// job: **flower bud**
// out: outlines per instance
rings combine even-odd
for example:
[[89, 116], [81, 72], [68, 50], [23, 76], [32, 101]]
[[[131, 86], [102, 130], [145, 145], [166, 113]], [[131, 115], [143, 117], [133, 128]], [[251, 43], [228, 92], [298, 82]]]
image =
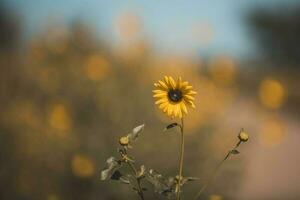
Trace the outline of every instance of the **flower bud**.
[[119, 141], [120, 145], [125, 146], [127, 146], [129, 143], [129, 138], [126, 136], [124, 136], [120, 138]]
[[242, 129], [239, 134], [238, 136], [239, 140], [243, 142], [247, 142], [249, 138], [249, 135], [243, 130], [245, 129]]

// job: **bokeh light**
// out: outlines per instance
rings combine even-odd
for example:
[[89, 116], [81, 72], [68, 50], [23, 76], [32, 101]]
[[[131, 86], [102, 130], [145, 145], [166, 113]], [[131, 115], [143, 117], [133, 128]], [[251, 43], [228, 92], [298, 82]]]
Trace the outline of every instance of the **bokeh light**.
[[286, 92], [287, 93], [283, 85], [278, 81], [273, 79], [267, 78], [260, 83], [259, 90], [259, 95], [261, 103], [268, 108], [275, 109], [276, 109], [280, 108], [283, 104], [285, 100], [286, 96]]
[[209, 200], [222, 200], [223, 199], [222, 196], [214, 194], [215, 195], [211, 195], [209, 198]]
[[65, 106], [66, 105], [60, 104], [59, 103], [52, 106], [49, 116], [49, 123], [52, 127], [61, 131], [66, 131], [70, 129], [72, 125], [72, 122], [69, 114]]
[[71, 163], [72, 171], [74, 175], [80, 178], [87, 178], [93, 176], [95, 172], [95, 168], [94, 161], [90, 158], [87, 156], [83, 154], [77, 154], [73, 156]]
[[57, 195], [53, 194], [51, 194], [47, 196], [47, 200], [60, 200], [60, 199]]
[[87, 77], [89, 79], [93, 81], [99, 81], [105, 78], [108, 74], [110, 69], [110, 65], [108, 61], [104, 56], [97, 54], [96, 54], [88, 57], [86, 62], [84, 66], [84, 70]]

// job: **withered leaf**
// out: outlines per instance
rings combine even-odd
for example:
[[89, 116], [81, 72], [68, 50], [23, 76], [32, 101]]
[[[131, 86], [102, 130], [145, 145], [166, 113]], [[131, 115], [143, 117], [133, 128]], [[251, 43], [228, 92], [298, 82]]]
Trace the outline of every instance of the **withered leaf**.
[[[113, 157], [109, 157], [111, 158], [108, 158], [106, 162], [107, 164], [106, 168], [105, 169], [101, 171], [101, 180], [106, 180], [111, 179], [111, 178], [114, 174], [117, 169], [121, 166], [120, 162], [115, 158]], [[117, 177], [117, 174], [116, 175]]]

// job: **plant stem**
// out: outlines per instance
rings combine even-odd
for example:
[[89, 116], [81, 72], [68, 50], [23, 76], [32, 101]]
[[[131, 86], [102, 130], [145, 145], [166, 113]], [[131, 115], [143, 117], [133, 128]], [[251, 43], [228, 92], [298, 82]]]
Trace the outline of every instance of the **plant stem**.
[[183, 165], [184, 149], [184, 122], [182, 117], [181, 120], [181, 124], [180, 128], [181, 132], [181, 141], [180, 152], [179, 169], [179, 175], [177, 187], [176, 190], [177, 188], [177, 195], [176, 199], [178, 200], [180, 199], [181, 183], [183, 169]]
[[127, 163], [134, 173], [137, 181], [138, 189], [138, 195], [140, 196], [141, 200], [144, 200], [144, 196], [140, 181], [140, 178], [138, 177], [138, 173], [135, 167], [131, 162], [127, 162]]
[[196, 200], [200, 197], [202, 193], [213, 179], [214, 179], [218, 171], [224, 162], [230, 157], [231, 153], [231, 151], [236, 149], [241, 143], [241, 141], [239, 141], [232, 150], [228, 151], [228, 152], [224, 158], [218, 165], [215, 169], [214, 171], [206, 183], [202, 186], [200, 190], [195, 197], [194, 200]]
[[[200, 190], [195, 197], [194, 200], [196, 200], [200, 197], [202, 193], [206, 188], [209, 184], [214, 178], [216, 176], [217, 172], [223, 163], [226, 159], [223, 159], [218, 165], [211, 176], [206, 183], [202, 186]], [[228, 153], [226, 156], [228, 157]]]

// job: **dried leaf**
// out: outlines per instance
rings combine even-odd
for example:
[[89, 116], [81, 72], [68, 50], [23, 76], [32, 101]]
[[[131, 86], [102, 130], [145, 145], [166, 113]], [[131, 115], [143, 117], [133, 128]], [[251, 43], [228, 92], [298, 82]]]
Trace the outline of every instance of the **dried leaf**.
[[165, 132], [167, 130], [175, 127], [178, 126], [178, 123], [174, 122], [176, 123], [172, 123], [167, 126], [164, 130]]
[[141, 169], [138, 171], [138, 177], [140, 178], [145, 176], [146, 167], [143, 165], [139, 168]]
[[144, 130], [145, 125], [143, 124], [141, 125], [140, 125], [134, 128], [131, 133], [128, 134], [129, 142], [131, 143], [135, 141], [138, 137], [140, 133]]
[[127, 179], [127, 177], [123, 176], [122, 177], [121, 176], [119, 180], [123, 183], [126, 184], [130, 184], [130, 180]]
[[234, 149], [229, 152], [232, 154], [239, 154], [240, 152], [238, 150]]
[[181, 183], [181, 185], [183, 185], [189, 182], [198, 180], [200, 178], [194, 177], [183, 177]]
[[119, 161], [115, 158], [113, 157], [111, 157], [107, 159], [106, 164], [107, 162], [107, 167], [103, 170], [101, 172], [101, 180], [107, 180], [111, 178], [114, 174], [117, 169], [121, 166]]
[[165, 178], [160, 174], [154, 170], [151, 169], [147, 175], [147, 180], [154, 186], [154, 190], [155, 192], [168, 198], [168, 199], [172, 199], [174, 197], [175, 193], [174, 194], [175, 187], [173, 187], [177, 184], [174, 184], [174, 178], [165, 179], [167, 178]]
[[111, 179], [114, 180], [121, 180], [119, 179], [123, 176], [119, 170], [117, 170], [112, 174]]

